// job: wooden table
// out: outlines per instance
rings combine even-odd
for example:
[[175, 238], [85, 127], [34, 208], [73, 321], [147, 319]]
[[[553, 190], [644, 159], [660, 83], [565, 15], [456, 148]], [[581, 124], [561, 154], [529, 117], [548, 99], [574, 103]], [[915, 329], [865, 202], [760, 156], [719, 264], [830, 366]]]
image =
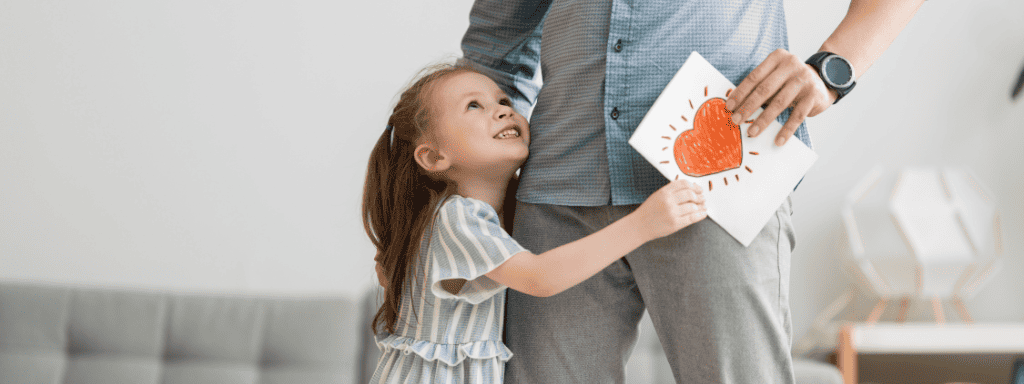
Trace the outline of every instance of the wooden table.
[[925, 323], [853, 323], [843, 326], [840, 331], [837, 349], [837, 362], [846, 384], [857, 384], [857, 353], [932, 354], [984, 353], [1024, 353], [1024, 322], [1018, 323], [947, 323], [943, 324]]

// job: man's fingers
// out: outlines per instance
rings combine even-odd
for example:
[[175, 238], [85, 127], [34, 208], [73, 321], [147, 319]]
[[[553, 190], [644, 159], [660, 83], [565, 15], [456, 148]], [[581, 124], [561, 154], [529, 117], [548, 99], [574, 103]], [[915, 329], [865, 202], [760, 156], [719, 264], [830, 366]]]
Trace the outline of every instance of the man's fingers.
[[737, 112], [739, 107], [744, 103], [755, 88], [774, 70], [778, 63], [775, 59], [773, 55], [769, 55], [766, 59], [745, 77], [736, 88], [730, 94], [726, 102], [726, 108], [731, 111]]
[[[737, 110], [738, 115], [734, 113], [733, 118], [733, 122], [738, 125], [747, 120], [758, 108], [765, 107], [771, 107], [768, 102], [784, 102], [784, 105], [790, 103], [789, 102], [795, 94], [787, 100], [781, 100], [780, 94], [788, 84], [793, 71], [790, 67], [776, 66], [774, 71], [756, 87], [751, 94], [740, 106]], [[755, 123], [753, 127], [757, 129], [748, 129], [748, 135], [752, 137], [757, 136], [763, 129], [766, 125], [759, 125]], [[761, 116], [763, 120], [769, 117], [773, 118], [776, 116], [766, 116], [763, 112]]]
[[774, 121], [786, 108], [790, 107], [801, 91], [802, 87], [794, 81], [788, 81], [785, 85], [772, 99], [754, 122], [748, 129], [748, 135], [752, 137], [756, 136]]
[[806, 99], [798, 102], [792, 111], [787, 121], [779, 132], [775, 139], [775, 144], [778, 146], [783, 146], [795, 132], [808, 115], [813, 107], [813, 101]]
[[749, 118], [757, 111], [771, 93], [773, 73], [777, 70], [777, 62], [770, 55], [763, 62], [748, 75], [739, 84], [729, 95], [729, 99], [725, 103], [725, 108], [732, 112], [732, 122], [737, 125]]

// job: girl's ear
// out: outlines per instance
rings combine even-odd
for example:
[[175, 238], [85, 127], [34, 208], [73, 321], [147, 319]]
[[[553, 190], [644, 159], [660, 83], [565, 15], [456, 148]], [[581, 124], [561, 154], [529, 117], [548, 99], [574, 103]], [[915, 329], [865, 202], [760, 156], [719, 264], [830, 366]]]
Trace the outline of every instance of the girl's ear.
[[424, 143], [417, 146], [414, 151], [414, 157], [417, 163], [427, 172], [434, 173], [442, 172], [448, 170], [451, 166], [450, 162], [443, 153], [430, 143]]

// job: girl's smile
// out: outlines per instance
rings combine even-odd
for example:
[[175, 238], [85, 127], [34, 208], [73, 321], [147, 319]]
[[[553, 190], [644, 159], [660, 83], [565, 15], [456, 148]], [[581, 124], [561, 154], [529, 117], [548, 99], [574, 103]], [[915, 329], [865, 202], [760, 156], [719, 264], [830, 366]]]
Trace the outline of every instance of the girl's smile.
[[432, 91], [433, 112], [437, 114], [434, 136], [438, 150], [447, 155], [455, 169], [468, 170], [481, 170], [514, 172], [525, 160], [529, 153], [529, 125], [525, 118], [514, 110], [510, 99], [494, 82], [484, 75], [472, 72], [467, 72], [454, 75], [439, 82]]

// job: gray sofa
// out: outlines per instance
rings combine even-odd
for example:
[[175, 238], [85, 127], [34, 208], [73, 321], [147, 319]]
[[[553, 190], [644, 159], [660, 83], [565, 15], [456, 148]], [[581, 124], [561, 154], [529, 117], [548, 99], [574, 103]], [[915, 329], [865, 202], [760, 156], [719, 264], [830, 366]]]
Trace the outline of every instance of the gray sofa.
[[[376, 307], [375, 292], [369, 292], [358, 302], [346, 297], [306, 297], [298, 298], [233, 295], [190, 294], [177, 292], [65, 286], [7, 281], [0, 281], [0, 384], [300, 384], [305, 383], [344, 384], [367, 383], [379, 356], [367, 325]], [[641, 325], [641, 336], [627, 365], [627, 384], [651, 384], [674, 383], [650, 321], [645, 317]], [[837, 370], [826, 364], [798, 360], [795, 368], [799, 384], [842, 383]]]
[[68, 287], [3, 281], [0, 285], [0, 384], [158, 384], [355, 383], [358, 373], [359, 343], [359, 304], [346, 298], [304, 298], [300, 299], [171, 293], [152, 291]]

